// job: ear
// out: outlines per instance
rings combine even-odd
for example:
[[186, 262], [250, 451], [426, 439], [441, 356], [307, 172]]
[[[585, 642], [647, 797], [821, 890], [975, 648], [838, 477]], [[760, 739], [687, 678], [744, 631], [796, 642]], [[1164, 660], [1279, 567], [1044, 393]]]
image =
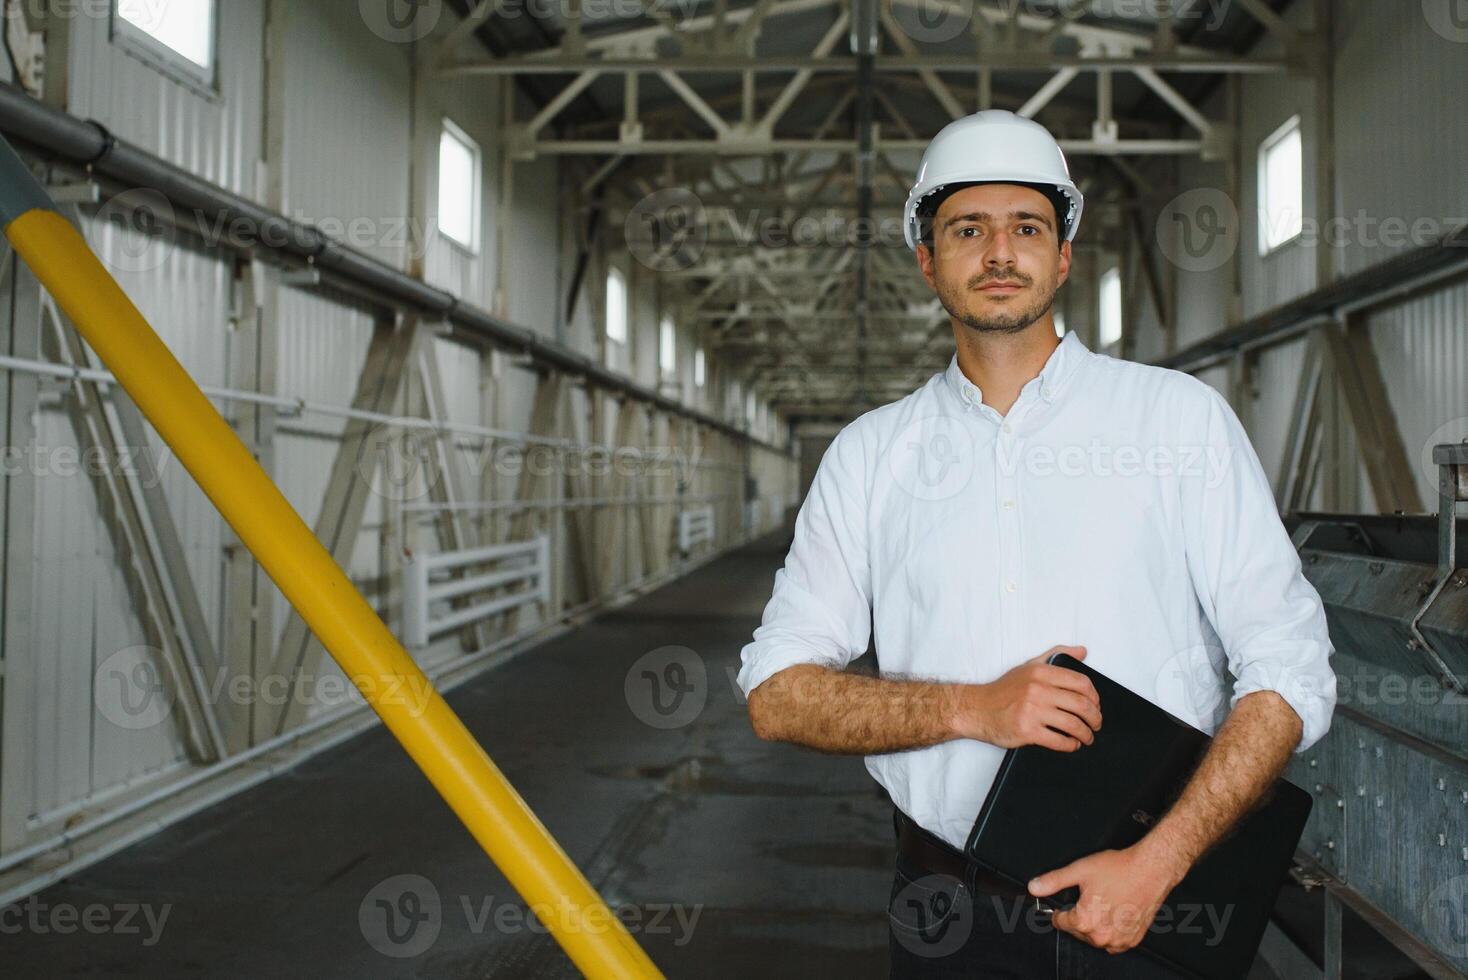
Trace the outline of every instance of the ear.
[[936, 291], [936, 283], [934, 267], [934, 257], [931, 246], [919, 242], [916, 251], [921, 273], [928, 285]]
[[1060, 255], [1057, 273], [1057, 287], [1067, 281], [1072, 257], [1072, 243], [1068, 240], [1063, 242], [1060, 248]]

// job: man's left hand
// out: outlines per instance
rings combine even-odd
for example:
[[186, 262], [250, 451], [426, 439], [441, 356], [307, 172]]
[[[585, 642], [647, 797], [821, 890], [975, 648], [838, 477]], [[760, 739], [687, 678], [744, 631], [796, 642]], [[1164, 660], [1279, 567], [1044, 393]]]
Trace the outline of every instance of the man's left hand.
[[1029, 883], [1031, 895], [1045, 897], [1070, 886], [1079, 886], [1080, 897], [1074, 908], [1055, 912], [1051, 920], [1054, 925], [1097, 947], [1112, 953], [1126, 952], [1141, 942], [1166, 897], [1186, 873], [1187, 867], [1181, 859], [1156, 848], [1147, 848], [1144, 841], [1125, 849], [1101, 851], [1039, 876]]

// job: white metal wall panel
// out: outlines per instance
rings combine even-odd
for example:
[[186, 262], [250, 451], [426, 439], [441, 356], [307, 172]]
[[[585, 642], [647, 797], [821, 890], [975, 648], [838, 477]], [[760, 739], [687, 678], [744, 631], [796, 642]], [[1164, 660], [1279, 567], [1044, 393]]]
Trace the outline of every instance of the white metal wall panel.
[[[532, 161], [517, 161], [514, 166], [514, 186], [511, 213], [511, 232], [507, 237], [507, 298], [509, 319], [552, 338], [557, 335], [556, 324], [561, 306], [558, 296], [561, 286], [559, 263], [555, 261], [559, 247], [557, 222], [562, 220], [560, 179], [560, 169], [554, 158], [539, 158]], [[536, 111], [517, 89], [517, 120], [526, 120]], [[497, 188], [499, 181], [497, 165], [486, 170], [492, 175], [490, 187]], [[616, 229], [609, 229], [615, 238]]]
[[480, 379], [481, 375], [481, 355], [477, 350], [440, 338], [434, 338], [433, 347], [444, 391], [444, 396], [449, 420], [460, 424], [481, 425]]
[[122, 685], [111, 682], [110, 668], [121, 666], [114, 655], [147, 642], [132, 596], [128, 593], [111, 537], [100, 520], [77, 518], [100, 513], [90, 477], [65, 461], [79, 449], [66, 411], [58, 405], [40, 410], [37, 417], [38, 466], [34, 539], [33, 647], [25, 654], [33, 658], [32, 743], [35, 749], [31, 807], [39, 829], [45, 829], [108, 790], [165, 768], [183, 758], [183, 747], [171, 716], [160, 725], [134, 725], [121, 707]]
[[[1300, 239], [1285, 243], [1265, 256], [1259, 255], [1260, 225], [1257, 163], [1260, 144], [1296, 113], [1301, 117], [1302, 156], [1304, 177], [1303, 218], [1307, 235], [1322, 213], [1319, 187], [1312, 178], [1320, 142], [1315, 110], [1315, 83], [1308, 77], [1277, 73], [1243, 78], [1243, 117], [1237, 136], [1240, 142], [1241, 184], [1238, 206], [1241, 233], [1239, 244], [1244, 318], [1287, 302], [1316, 288], [1317, 246], [1307, 245]], [[1303, 30], [1311, 23], [1310, 3], [1294, 3], [1284, 12], [1285, 19]], [[1254, 52], [1261, 57], [1278, 55], [1281, 47], [1271, 34], [1257, 45]]]
[[[1344, 241], [1335, 259], [1338, 275], [1356, 272], [1428, 240], [1411, 228], [1419, 220], [1442, 232], [1468, 219], [1468, 188], [1460, 178], [1468, 144], [1468, 122], [1450, 101], [1423, 96], [1468, 73], [1468, 45], [1440, 35], [1420, 10], [1409, 15], [1392, 5], [1353, 0], [1335, 7], [1334, 115], [1338, 218], [1344, 219]], [[1240, 144], [1243, 188], [1237, 203], [1241, 229], [1239, 245], [1245, 317], [1277, 305], [1312, 289], [1315, 282], [1315, 250], [1294, 242], [1265, 257], [1258, 256], [1257, 153], [1260, 141], [1297, 111], [1302, 118], [1305, 165], [1305, 217], [1312, 222], [1320, 221], [1319, 191], [1311, 177], [1318, 145], [1313, 81], [1303, 76], [1246, 76]], [[1179, 343], [1185, 345], [1222, 327], [1229, 285], [1228, 265], [1212, 272], [1178, 272], [1180, 308]], [[1182, 161], [1182, 188], [1223, 186], [1222, 168], [1189, 158]], [[1293, 23], [1307, 26], [1309, 4], [1294, 4], [1286, 12]], [[1204, 108], [1208, 116], [1221, 117], [1225, 106], [1220, 95]], [[1278, 51], [1274, 41], [1266, 37], [1256, 50], [1264, 56]]]
[[[1158, 223], [1163, 232], [1160, 249], [1175, 264], [1167, 266], [1167, 273], [1175, 276], [1177, 347], [1183, 348], [1228, 327], [1234, 264], [1237, 260], [1237, 249], [1232, 260], [1210, 269], [1214, 255], [1200, 229], [1193, 225], [1195, 204], [1183, 204], [1183, 211], [1167, 210]], [[1222, 188], [1226, 183], [1224, 167], [1190, 158], [1179, 162], [1179, 187], [1185, 191], [1208, 188]], [[1143, 347], [1161, 349], [1159, 341]]]
[[1371, 335], [1416, 483], [1426, 509], [1436, 511], [1437, 473], [1431, 461], [1431, 447], [1437, 443], [1462, 441], [1468, 434], [1468, 283], [1451, 287], [1373, 316]]
[[[329, 405], [350, 406], [374, 331], [374, 320], [370, 312], [341, 305], [314, 293], [284, 288], [279, 293], [277, 325], [278, 336], [277, 385], [281, 394], [303, 396]], [[329, 464], [338, 450], [346, 419], [308, 413], [297, 419], [282, 420], [274, 439], [274, 479], [281, 490], [307, 524], [315, 527], [330, 474]], [[378, 501], [370, 496], [362, 530], [347, 571], [355, 579], [376, 575], [380, 565], [375, 523], [382, 519]], [[292, 611], [282, 594], [271, 585], [269, 591], [276, 649]], [[330, 656], [321, 658], [317, 676], [338, 678], [342, 673]], [[335, 704], [314, 704], [307, 711], [308, 718], [336, 708]]]
[[428, 232], [425, 242], [425, 281], [439, 288], [464, 297], [473, 305], [488, 309], [492, 307], [492, 301], [488, 294], [491, 290], [485, 286], [486, 267], [492, 268], [492, 262], [486, 262], [486, 248], [492, 249], [492, 229], [486, 226], [490, 241], [482, 242], [479, 254], [472, 253], [438, 233], [435, 229]]
[[[426, 239], [425, 278], [433, 284], [456, 293], [475, 305], [492, 310], [498, 241], [497, 234], [500, 180], [500, 144], [498, 125], [500, 98], [499, 78], [490, 76], [459, 78], [449, 87], [432, 87], [424, 110], [429, 117], [424, 128], [429, 140], [433, 164], [425, 175], [428, 189], [427, 198], [431, 215]], [[466, 250], [437, 232], [438, 177], [437, 152], [442, 121], [446, 117], [478, 143], [481, 155], [480, 230], [478, 252]], [[542, 201], [533, 199], [523, 202], [523, 207], [534, 210], [545, 206]], [[554, 165], [554, 158], [537, 161], [536, 166]], [[517, 247], [515, 236], [510, 236], [511, 249]]]
[[[1468, 216], [1468, 190], [1460, 178], [1468, 144], [1468, 123], [1449, 101], [1419, 96], [1463, 76], [1468, 66], [1468, 45], [1439, 32], [1421, 10], [1407, 15], [1392, 5], [1353, 0], [1334, 6], [1334, 115], [1338, 217], [1345, 219], [1344, 243], [1333, 258], [1339, 276], [1354, 273], [1428, 241], [1413, 225], [1424, 220], [1438, 233], [1458, 225]], [[1373, 317], [1372, 335], [1406, 449], [1426, 502], [1435, 494], [1435, 476], [1423, 457], [1430, 442], [1461, 439], [1468, 431], [1468, 359], [1463, 338], [1468, 302], [1460, 285]], [[1237, 202], [1241, 228], [1238, 252], [1245, 317], [1307, 293], [1315, 284], [1316, 250], [1296, 242], [1265, 258], [1258, 255], [1256, 156], [1259, 142], [1295, 111], [1303, 117], [1307, 233], [1322, 214], [1312, 176], [1318, 146], [1313, 83], [1308, 78], [1271, 75], [1245, 79], [1241, 149], [1243, 191]], [[1260, 401], [1253, 406], [1251, 436], [1272, 476], [1276, 470], [1298, 373], [1298, 344], [1263, 354], [1259, 373]], [[1311, 507], [1325, 507], [1327, 488], [1335, 495], [1332, 507], [1374, 507], [1343, 403], [1327, 390], [1324, 405], [1328, 419], [1325, 463]], [[1184, 346], [1226, 326], [1231, 269], [1228, 265], [1209, 272], [1178, 271], [1179, 343]], [[1184, 159], [1180, 187], [1222, 186], [1221, 168]], [[1308, 24], [1310, 4], [1294, 4], [1286, 15], [1297, 25]], [[1276, 51], [1275, 41], [1266, 38], [1257, 49], [1262, 55]], [[1220, 118], [1224, 103], [1216, 98], [1206, 112]], [[1389, 241], [1393, 222], [1400, 237]]]
[[1250, 439], [1272, 484], [1278, 479], [1291, 414], [1299, 387], [1300, 377], [1304, 362], [1305, 340], [1296, 340], [1261, 351], [1256, 364], [1255, 385], [1258, 396], [1246, 414]]
[[[146, 642], [141, 621], [86, 474], [40, 473], [35, 530], [35, 689], [32, 693], [37, 722], [32, 809], [42, 831], [52, 822], [179, 763], [184, 752], [172, 717], [162, 725], [118, 726], [120, 687], [110, 682], [109, 656]], [[260, 2], [244, 0], [222, 6], [223, 29], [239, 42], [220, 56], [219, 91], [213, 98], [171, 78], [112, 40], [107, 17], [79, 16], [71, 19], [73, 46], [69, 68], [70, 112], [97, 119], [118, 135], [231, 190], [252, 194], [258, 146], [262, 19]], [[111, 271], [189, 372], [203, 384], [223, 384], [229, 269], [217, 256], [166, 240], [144, 246], [113, 224], [85, 217], [83, 231]], [[212, 629], [219, 600], [220, 524], [215, 511], [190, 477], [150, 431], [149, 458], [161, 464], [161, 484], [178, 527], [193, 581]], [[60, 408], [39, 413], [40, 444], [77, 449], [69, 419]]]
[[387, 43], [369, 30], [354, 3], [303, 3], [290, 5], [286, 77], [287, 215], [342, 232], [336, 236], [365, 252], [403, 269], [408, 257], [411, 71], [409, 45]]
[[[1344, 250], [1344, 271], [1354, 272], [1425, 242], [1411, 242], [1410, 225], [1422, 218], [1444, 228], [1468, 221], [1468, 185], [1464, 179], [1464, 160], [1468, 158], [1468, 123], [1457, 100], [1443, 96], [1449, 90], [1459, 90], [1468, 73], [1468, 43], [1450, 32], [1446, 37], [1433, 28], [1431, 12], [1417, 3], [1404, 10], [1402, 6], [1368, 0], [1350, 0], [1337, 6], [1336, 92], [1337, 161], [1342, 215], [1355, 221], [1361, 215], [1367, 234], [1352, 233]], [[1390, 240], [1405, 227], [1407, 240]], [[1446, 15], [1452, 4], [1432, 4]], [[1381, 227], [1385, 220], [1398, 224], [1395, 230]]]
[[[99, 3], [67, 5], [79, 13], [68, 21], [72, 24], [68, 111], [80, 117], [97, 119], [118, 136], [233, 191], [252, 196], [257, 194], [255, 166], [260, 156], [260, 123], [263, 70], [264, 0], [231, 0], [219, 4], [219, 37], [229, 39], [219, 47], [216, 91], [212, 93], [177, 80], [142, 58], [122, 39], [113, 39], [110, 16], [92, 16]], [[299, 4], [300, 9], [333, 5]]]
[[[171, 724], [134, 729], [109, 723], [106, 707], [118, 695], [96, 671], [115, 652], [144, 643], [141, 621], [85, 473], [40, 475], [34, 573], [38, 582], [35, 644], [40, 668], [35, 696], [39, 717], [57, 730], [38, 740], [36, 813], [81, 806], [148, 773], [155, 773], [180, 760], [182, 749]], [[205, 384], [223, 384], [228, 291], [227, 270], [217, 259], [178, 245], [165, 250], [156, 267], [135, 262], [114, 225], [87, 220], [83, 225], [93, 246], [173, 352], [196, 379]], [[157, 475], [175, 521], [195, 588], [217, 644], [216, 610], [220, 599], [220, 524], [216, 511], [191, 477], [151, 430], [146, 454], [160, 467]], [[41, 412], [42, 445], [76, 447], [71, 425], [63, 411]]]
[[[227, 344], [230, 296], [230, 269], [217, 254], [200, 252], [182, 242], [162, 245], [143, 262], [115, 222], [84, 220], [84, 230], [93, 248], [178, 360], [200, 385], [227, 385]], [[182, 541], [202, 607], [209, 611], [218, 603], [220, 526], [216, 511], [189, 474], [149, 427], [151, 458], [163, 461], [162, 485]]]
[[[374, 319], [368, 312], [339, 304], [317, 294], [283, 287], [279, 294], [277, 325], [277, 389], [286, 396], [303, 396], [329, 405], [350, 406], [374, 330]], [[284, 420], [274, 439], [274, 479], [284, 495], [309, 526], [316, 523], [329, 476], [329, 461], [335, 457], [345, 419], [308, 413], [297, 419]], [[374, 574], [379, 562], [374, 534], [365, 533], [358, 543], [349, 573]], [[283, 596], [272, 587], [273, 621], [277, 645], [290, 610]]]

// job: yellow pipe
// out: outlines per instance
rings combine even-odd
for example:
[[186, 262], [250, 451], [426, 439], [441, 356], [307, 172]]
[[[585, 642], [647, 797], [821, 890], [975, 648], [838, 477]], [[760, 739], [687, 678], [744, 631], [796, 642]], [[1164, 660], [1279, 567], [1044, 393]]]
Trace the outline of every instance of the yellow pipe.
[[661, 978], [661, 973], [564, 852], [325, 549], [113, 279], [75, 228], [56, 212], [37, 208], [22, 213], [5, 228], [6, 237], [278, 586], [515, 889], [532, 908], [554, 910], [544, 923], [582, 973], [591, 978]]

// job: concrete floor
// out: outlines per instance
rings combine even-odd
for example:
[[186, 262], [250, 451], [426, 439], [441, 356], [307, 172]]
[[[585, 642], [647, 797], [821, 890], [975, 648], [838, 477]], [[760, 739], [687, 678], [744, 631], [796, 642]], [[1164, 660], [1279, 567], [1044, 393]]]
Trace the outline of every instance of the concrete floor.
[[[768, 537], [511, 661], [451, 693], [450, 701], [537, 814], [610, 904], [626, 909], [628, 926], [670, 978], [878, 980], [887, 976], [886, 904], [892, 877], [891, 804], [857, 757], [834, 757], [754, 738], [734, 679], [740, 649], [756, 626], [789, 540], [784, 534]], [[558, 978], [579, 976], [552, 938], [526, 924], [521, 902], [393, 740], [379, 727], [45, 891], [19, 910], [47, 924], [58, 909], [102, 907], [119, 929], [13, 927], [18, 918], [0, 919], [0, 973], [7, 977], [296, 978], [315, 980], [378, 978]], [[1348, 957], [1348, 976], [1403, 977], [1377, 947], [1377, 957]], [[1287, 895], [1304, 946], [1320, 912]], [[690, 688], [681, 704], [652, 688], [652, 678]], [[1274, 980], [1259, 963], [1250, 980]]]
[[[610, 904], [632, 906], [624, 920], [670, 978], [885, 978], [886, 904], [891, 882], [891, 806], [858, 757], [826, 757], [801, 748], [764, 744], [752, 734], [734, 677], [740, 649], [757, 624], [789, 537], [777, 534], [516, 658], [451, 693], [449, 700], [536, 813]], [[554, 978], [579, 976], [555, 942], [513, 913], [525, 907], [391, 737], [379, 727], [213, 809], [203, 812], [39, 894], [41, 922], [57, 907], [142, 905], [134, 933], [36, 930], [0, 935], [0, 973], [8, 977], [293, 978]], [[639, 658], [666, 646], [688, 647], [680, 662], [706, 668], [705, 705], [695, 713], [697, 690], [666, 721], [650, 707], [650, 684]]]

